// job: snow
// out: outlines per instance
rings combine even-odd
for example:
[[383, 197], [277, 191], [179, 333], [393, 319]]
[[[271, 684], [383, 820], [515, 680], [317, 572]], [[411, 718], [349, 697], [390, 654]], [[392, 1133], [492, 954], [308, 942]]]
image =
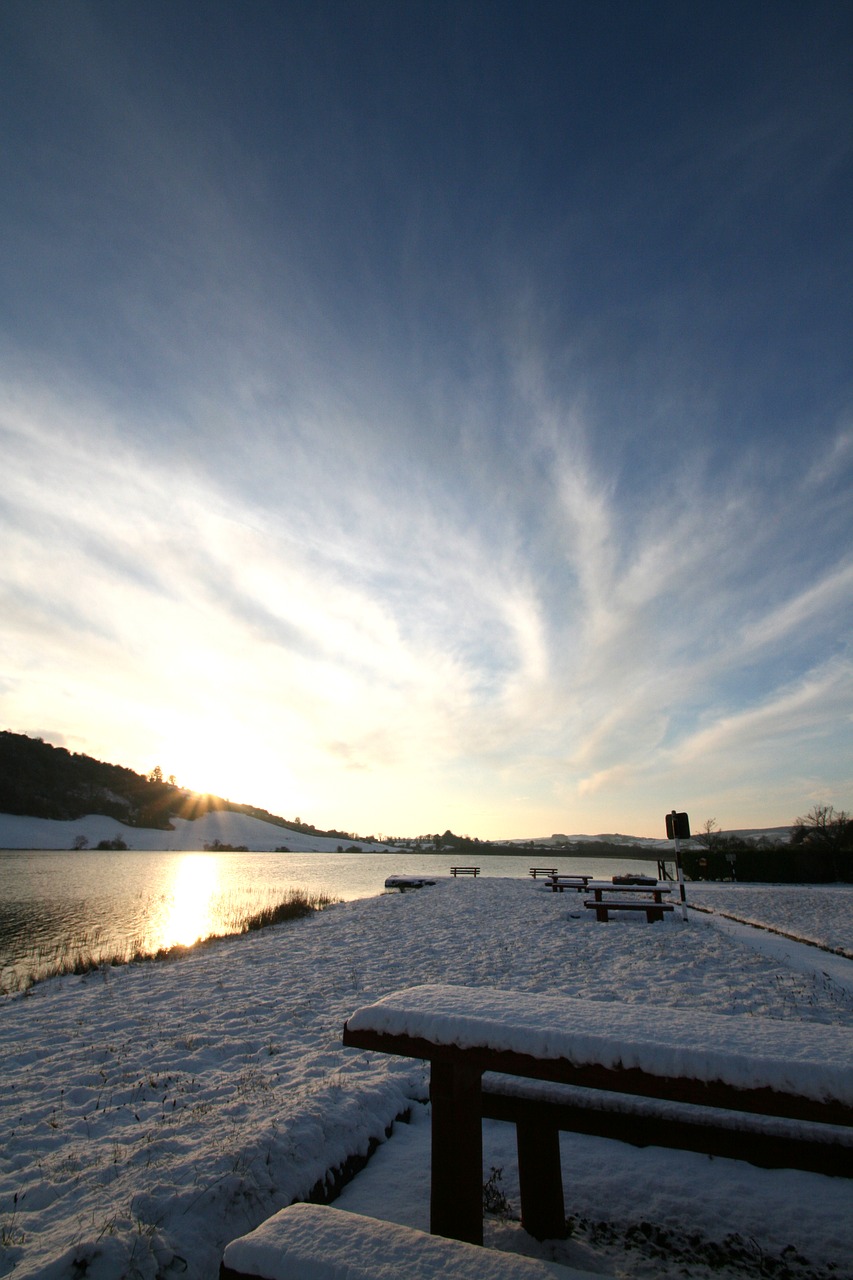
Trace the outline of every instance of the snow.
[[636, 1069], [662, 1077], [724, 1082], [738, 1089], [768, 1088], [821, 1101], [837, 1101], [853, 1109], [853, 1027], [824, 1028], [816, 1042], [813, 1026], [794, 1026], [758, 1016], [727, 1018], [693, 1009], [656, 1009], [652, 1019], [642, 1005], [609, 1007], [603, 1017], [600, 1001], [432, 983], [393, 993], [376, 1003], [356, 1011], [348, 1021], [349, 1029], [425, 1039], [432, 1044], [524, 1054], [544, 1060], [562, 1059], [577, 1066], [596, 1065], [611, 1069]]
[[247, 1274], [262, 1275], [268, 1280], [291, 1280], [295, 1274], [317, 1280], [584, 1280], [584, 1273], [554, 1264], [482, 1249], [343, 1210], [300, 1204], [281, 1211], [249, 1236], [230, 1244], [225, 1261], [230, 1268]]
[[837, 885], [774, 885], [772, 894], [767, 893], [767, 886], [751, 884], [717, 884], [701, 883], [688, 885], [688, 894], [691, 901], [711, 908], [716, 912], [746, 923], [758, 922], [779, 932], [812, 942], [819, 946], [847, 953], [848, 958], [853, 958], [853, 912], [843, 921], [834, 909], [838, 892]]
[[436, 877], [429, 878], [423, 876], [401, 875], [387, 876], [384, 882], [385, 889], [397, 888], [402, 890], [422, 888], [436, 885]]
[[[481, 987], [545, 998], [557, 992], [636, 1028], [651, 1007], [657, 1017], [714, 1019], [715, 1037], [706, 1054], [742, 1049], [739, 1029], [746, 1019], [776, 1044], [790, 1043], [793, 1063], [826, 1055], [826, 1071], [850, 1091], [836, 1052], [853, 1027], [853, 961], [752, 929], [724, 932], [719, 917], [691, 912], [691, 922], [628, 920], [601, 925], [563, 896], [540, 892], [530, 879], [441, 879], [433, 888], [342, 903], [307, 919], [214, 944], [176, 962], [145, 963], [50, 981], [0, 1003], [0, 1274], [61, 1280], [159, 1276], [214, 1280], [226, 1243], [248, 1232], [377, 1141], [381, 1146], [339, 1197], [340, 1208], [423, 1230], [428, 1229], [429, 1135], [425, 1064], [343, 1048], [341, 1027], [354, 1012], [408, 986]], [[627, 1279], [749, 1275], [750, 1259], [782, 1260], [793, 1280], [847, 1275], [853, 1250], [853, 1190], [846, 1180], [564, 1134], [565, 1186], [575, 1232], [568, 1241], [536, 1244], [514, 1220], [487, 1222], [487, 1245]], [[497, 1167], [516, 1215], [518, 1200], [512, 1128], [492, 1121], [484, 1126], [484, 1179]], [[835, 885], [815, 908], [828, 946], [838, 946], [850, 925], [853, 889]], [[750, 909], [776, 919], [778, 890], [756, 887]], [[761, 1053], [742, 1075], [769, 1070]], [[801, 923], [806, 936], [817, 923], [804, 907]], [[753, 944], [773, 939], [772, 955]], [[411, 1123], [393, 1123], [408, 1110]]]

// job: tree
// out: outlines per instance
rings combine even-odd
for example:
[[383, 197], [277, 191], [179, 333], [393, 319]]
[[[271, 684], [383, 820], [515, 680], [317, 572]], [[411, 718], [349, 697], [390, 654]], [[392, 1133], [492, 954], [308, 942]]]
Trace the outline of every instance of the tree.
[[157, 783], [163, 783], [163, 772], [161, 767], [158, 763], [152, 770], [149, 775], [149, 781]]
[[716, 818], [708, 818], [702, 825], [702, 833], [696, 835], [695, 840], [710, 850], [717, 841], [717, 839], [721, 834]]
[[816, 803], [808, 814], [803, 817], [797, 817], [791, 832], [791, 843], [834, 852], [850, 851], [853, 846], [853, 819], [847, 811], [835, 811], [832, 805], [820, 804]]

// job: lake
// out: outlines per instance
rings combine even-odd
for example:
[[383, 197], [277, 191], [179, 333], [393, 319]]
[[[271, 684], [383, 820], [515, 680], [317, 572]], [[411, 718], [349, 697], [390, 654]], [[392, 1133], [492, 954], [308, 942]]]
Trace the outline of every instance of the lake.
[[[447, 854], [379, 853], [271, 853], [9, 850], [0, 853], [0, 993], [12, 991], [78, 956], [99, 960], [191, 944], [201, 938], [236, 931], [245, 917], [284, 899], [292, 889], [347, 900], [381, 894], [386, 876], [397, 874], [448, 875], [452, 863], [470, 860]], [[552, 857], [539, 851], [518, 856], [480, 856], [481, 875], [527, 878], [529, 865], [555, 865], [563, 872], [583, 872], [606, 879], [624, 872], [657, 875], [657, 863], [632, 860]]]

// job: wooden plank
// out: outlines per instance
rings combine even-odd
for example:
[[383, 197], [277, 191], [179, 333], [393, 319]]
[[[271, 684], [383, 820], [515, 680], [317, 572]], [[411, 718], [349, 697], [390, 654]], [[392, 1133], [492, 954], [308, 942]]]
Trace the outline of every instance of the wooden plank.
[[853, 1179], [853, 1145], [835, 1139], [837, 1130], [777, 1133], [710, 1122], [708, 1116], [694, 1120], [686, 1111], [677, 1117], [617, 1110], [605, 1103], [599, 1108], [594, 1105], [527, 1098], [510, 1093], [493, 1092], [487, 1086], [482, 1093], [483, 1118], [530, 1126], [538, 1123], [540, 1128], [550, 1124], [554, 1129], [622, 1141], [638, 1147], [655, 1146], [741, 1160], [762, 1168], [793, 1168]]
[[[853, 1108], [833, 1099], [822, 1101], [765, 1086], [737, 1087], [718, 1080], [708, 1082], [693, 1078], [660, 1076], [635, 1068], [610, 1068], [595, 1064], [574, 1064], [562, 1058], [542, 1059], [521, 1053], [478, 1046], [462, 1049], [452, 1045], [439, 1045], [423, 1038], [379, 1032], [366, 1028], [352, 1030], [345, 1024], [342, 1043], [352, 1047], [414, 1058], [437, 1063], [462, 1059], [476, 1070], [500, 1073], [668, 1100], [851, 1127], [853, 1123]], [[606, 1027], [607, 1003], [601, 1003], [602, 1024]], [[649, 1007], [649, 1018], [653, 1023], [655, 1011]]]

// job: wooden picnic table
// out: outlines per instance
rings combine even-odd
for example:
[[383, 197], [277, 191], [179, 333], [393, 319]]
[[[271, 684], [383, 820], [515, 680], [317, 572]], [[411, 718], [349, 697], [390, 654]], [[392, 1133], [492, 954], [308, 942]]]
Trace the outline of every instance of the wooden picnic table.
[[660, 882], [652, 884], [622, 884], [609, 881], [597, 881], [590, 879], [586, 886], [588, 891], [592, 892], [596, 901], [602, 901], [604, 893], [619, 895], [652, 895], [652, 900], [656, 903], [663, 902], [663, 896], [671, 894], [672, 890], [672, 885]]
[[586, 888], [593, 893], [593, 898], [584, 903], [585, 907], [595, 910], [597, 921], [607, 922], [611, 911], [630, 910], [644, 911], [648, 922], [662, 921], [665, 912], [673, 911], [673, 905], [669, 902], [664, 902], [664, 897], [670, 895], [672, 890], [670, 885], [659, 883], [632, 884], [590, 881]]
[[[402, 990], [357, 1011], [343, 1027], [345, 1045], [429, 1061], [432, 1113], [431, 1232], [482, 1244], [482, 1132], [484, 1075], [493, 1073], [601, 1091], [601, 1098], [617, 1095], [685, 1104], [682, 1110], [718, 1108], [755, 1117], [784, 1117], [815, 1126], [853, 1126], [853, 1031], [843, 1027], [804, 1025], [753, 1017], [711, 1015], [695, 1009], [621, 1005], [616, 1003], [479, 988], [429, 985]], [[559, 1234], [565, 1223], [558, 1130], [577, 1127], [544, 1098], [543, 1105], [513, 1106], [500, 1116], [516, 1123], [523, 1225], [540, 1237]], [[704, 1150], [678, 1138], [678, 1123], [665, 1122], [666, 1144]], [[781, 1164], [791, 1149], [796, 1168], [795, 1139], [783, 1139]], [[735, 1129], [746, 1159], [751, 1158], [751, 1142]], [[844, 1170], [849, 1168], [852, 1154], [843, 1146]], [[698, 1127], [687, 1120], [685, 1134]]]
[[562, 892], [567, 889], [578, 891], [585, 891], [589, 883], [593, 879], [592, 875], [584, 874], [555, 874], [548, 877], [548, 883], [553, 892]]

